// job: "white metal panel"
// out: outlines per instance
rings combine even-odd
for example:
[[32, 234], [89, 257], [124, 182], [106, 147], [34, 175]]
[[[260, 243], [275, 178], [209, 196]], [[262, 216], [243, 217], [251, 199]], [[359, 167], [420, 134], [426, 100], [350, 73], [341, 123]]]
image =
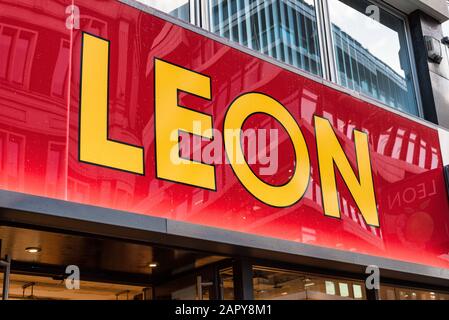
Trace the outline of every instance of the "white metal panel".
[[445, 166], [449, 165], [449, 131], [440, 128], [438, 129], [440, 144], [441, 152], [443, 161], [443, 165]]

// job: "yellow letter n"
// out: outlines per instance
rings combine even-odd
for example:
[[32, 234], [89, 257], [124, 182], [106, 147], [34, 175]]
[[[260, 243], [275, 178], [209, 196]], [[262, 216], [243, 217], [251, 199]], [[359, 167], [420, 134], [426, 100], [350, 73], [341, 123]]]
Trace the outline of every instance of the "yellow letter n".
[[82, 55], [81, 88], [80, 116], [79, 155], [80, 161], [138, 174], [144, 175], [144, 152], [143, 148], [122, 143], [108, 139], [108, 103], [109, 61], [109, 41], [84, 33], [83, 33]]
[[324, 210], [325, 215], [340, 218], [339, 199], [337, 189], [335, 167], [338, 169], [351, 194], [367, 224], [376, 227], [380, 227], [377, 208], [369, 152], [368, 137], [366, 133], [360, 131], [354, 130], [355, 147], [358, 169], [358, 179], [354, 172], [348, 159], [329, 121], [321, 117], [315, 116], [315, 127], [320, 176], [323, 200]]

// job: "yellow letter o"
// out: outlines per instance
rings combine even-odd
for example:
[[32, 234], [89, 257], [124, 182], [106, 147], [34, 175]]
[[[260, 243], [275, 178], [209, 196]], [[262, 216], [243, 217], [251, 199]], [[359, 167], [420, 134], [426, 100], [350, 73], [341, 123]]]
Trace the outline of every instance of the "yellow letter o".
[[[310, 172], [310, 161], [306, 142], [300, 128], [294, 118], [284, 106], [274, 99], [266, 95], [259, 93], [248, 93], [239, 97], [232, 103], [227, 112], [224, 123], [224, 136], [225, 148], [228, 159], [238, 179], [249, 192], [258, 199], [268, 205], [275, 207], [287, 207], [292, 205], [299, 201], [305, 193], [309, 184]], [[281, 186], [274, 186], [266, 183], [254, 174], [244, 157], [241, 141], [241, 130], [247, 118], [255, 113], [264, 113], [270, 115], [282, 125], [289, 135], [294, 147], [296, 160], [294, 173], [291, 179], [285, 184]]]

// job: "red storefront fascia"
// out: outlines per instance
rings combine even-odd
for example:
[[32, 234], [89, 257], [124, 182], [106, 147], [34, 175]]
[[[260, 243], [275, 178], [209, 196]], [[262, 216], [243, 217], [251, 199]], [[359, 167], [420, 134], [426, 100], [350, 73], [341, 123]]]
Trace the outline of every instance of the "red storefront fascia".
[[[2, 189], [164, 218], [279, 239], [449, 269], [449, 208], [443, 169], [447, 156], [448, 134], [443, 130], [354, 96], [335, 86], [234, 45], [191, 26], [142, 11], [117, 1], [77, 1], [73, 3], [81, 10], [80, 29], [67, 29], [64, 1], [49, 1], [54, 14], [40, 15], [31, 10], [23, 15], [20, 7], [1, 1], [1, 43], [7, 53], [0, 56], [0, 136], [3, 156], [0, 183]], [[227, 138], [226, 129], [278, 130], [279, 138], [275, 149], [279, 155], [276, 173], [261, 176], [262, 163], [249, 164], [243, 143], [232, 144], [232, 138]], [[185, 151], [188, 142], [202, 150], [215, 143], [214, 151], [223, 154], [211, 163], [195, 161], [193, 151]], [[180, 150], [175, 157], [181, 164], [171, 164], [172, 149]]]

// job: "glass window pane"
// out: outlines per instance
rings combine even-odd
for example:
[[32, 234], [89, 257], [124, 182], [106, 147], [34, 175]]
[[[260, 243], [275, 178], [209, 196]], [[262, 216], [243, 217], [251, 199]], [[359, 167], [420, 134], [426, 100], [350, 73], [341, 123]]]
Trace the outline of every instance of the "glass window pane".
[[314, 0], [208, 0], [210, 11], [210, 28], [212, 32], [279, 60], [319, 76], [322, 76], [322, 68]]
[[330, 281], [325, 281], [326, 294], [333, 295], [337, 294], [336, 293], [335, 289], [335, 285], [334, 282]]
[[[274, 269], [263, 267], [254, 267], [253, 272], [254, 276], [253, 280], [254, 292], [254, 298], [257, 300], [315, 300], [366, 299], [364, 294], [363, 283], [359, 281], [353, 281], [351, 280], [343, 282], [322, 276], [312, 275], [299, 272], [284, 270]], [[353, 295], [350, 289], [352, 287], [355, 289]], [[339, 291], [339, 295], [337, 292], [337, 287]]]
[[381, 300], [449, 300], [449, 294], [446, 292], [438, 292], [429, 290], [421, 289], [422, 290], [412, 288], [400, 287], [396, 287], [381, 285], [380, 294]]
[[359, 285], [353, 285], [354, 298], [357, 299], [361, 299], [363, 298], [362, 287]]
[[384, 286], [382, 285], [380, 289], [380, 296], [381, 300], [397, 300], [396, 291], [394, 287]]
[[137, 0], [137, 1], [147, 5], [178, 18], [184, 20], [188, 22], [190, 21], [190, 11], [189, 0], [162, 0], [164, 1], [158, 0]]
[[337, 80], [339, 84], [367, 95], [389, 106], [414, 115], [419, 115], [406, 36], [405, 25], [403, 20], [366, 0], [329, 0], [329, 7], [334, 51], [337, 73]]
[[257, 300], [302, 300], [306, 299], [304, 283], [305, 278], [303, 274], [281, 270], [274, 270], [255, 267], [254, 270], [253, 284], [254, 288], [254, 298]]
[[349, 287], [347, 283], [339, 283], [340, 296], [345, 297], [349, 297]]

